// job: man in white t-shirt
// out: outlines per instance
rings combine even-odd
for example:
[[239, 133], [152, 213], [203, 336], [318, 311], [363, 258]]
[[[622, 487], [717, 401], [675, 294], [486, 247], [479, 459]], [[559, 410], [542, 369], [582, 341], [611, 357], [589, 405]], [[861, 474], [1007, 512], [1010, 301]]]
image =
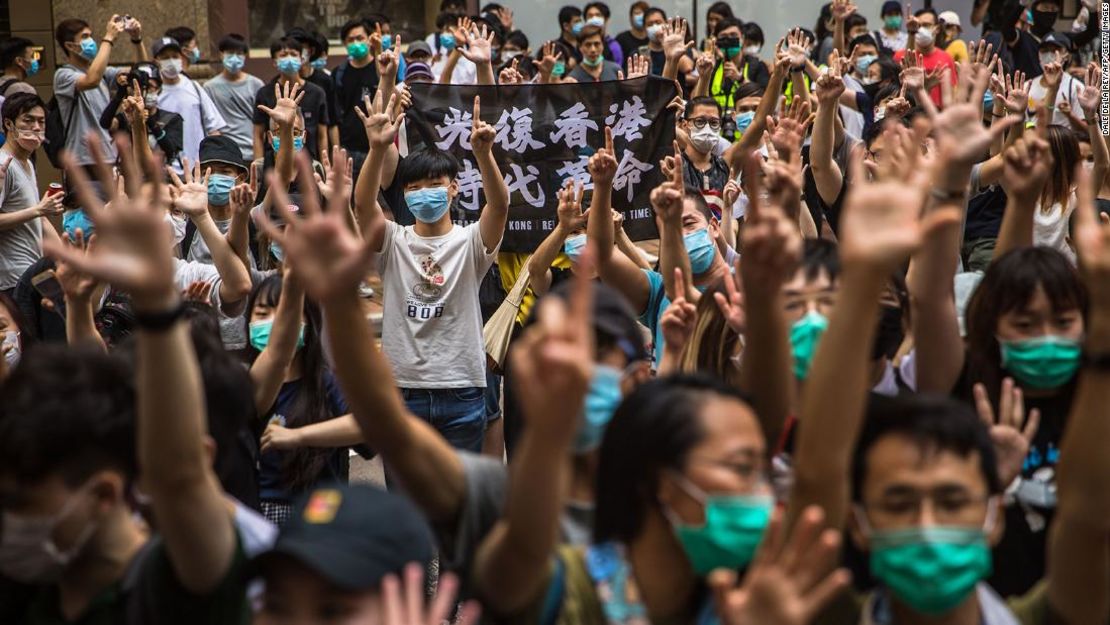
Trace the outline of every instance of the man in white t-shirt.
[[[163, 37], [154, 43], [153, 54], [158, 65], [163, 83], [162, 90], [158, 98], [158, 105], [161, 109], [179, 114], [183, 119], [183, 148], [180, 155], [195, 163], [198, 159], [200, 142], [205, 136], [218, 134], [227, 129], [227, 124], [208, 93], [183, 73], [184, 60], [180, 43], [175, 38]], [[178, 173], [182, 172], [180, 163], [171, 164]]]
[[[1050, 123], [1080, 130], [1084, 129], [1083, 115], [1078, 97], [1084, 86], [1081, 81], [1076, 79], [1066, 71], [1066, 63], [1069, 55], [1070, 39], [1065, 34], [1052, 32], [1045, 36], [1039, 44], [1039, 58], [1044, 72], [1040, 76], [1029, 81], [1027, 90], [1029, 101], [1027, 112], [1027, 121], [1035, 121], [1037, 107], [1044, 103], [1052, 118]], [[1050, 91], [1056, 91], [1055, 99], [1049, 103], [1044, 102]]]
[[[452, 223], [449, 208], [459, 193], [457, 178], [460, 163], [450, 154], [431, 147], [413, 152], [400, 162], [396, 176], [416, 223], [410, 227], [387, 222], [384, 229], [377, 227], [385, 217], [377, 202], [383, 162], [391, 149], [403, 114], [401, 107], [387, 113], [373, 110], [364, 120], [370, 150], [355, 188], [355, 203], [362, 232], [380, 252], [377, 258], [383, 286], [382, 348], [391, 364], [408, 409], [434, 426], [453, 447], [478, 452], [481, 448], [485, 423], [484, 397], [486, 361], [478, 293], [481, 280], [495, 259], [506, 226], [509, 193], [491, 151], [496, 131], [488, 123], [477, 121], [468, 140], [481, 177], [486, 201], [478, 221], [462, 228]], [[473, 119], [481, 118], [476, 100]]]

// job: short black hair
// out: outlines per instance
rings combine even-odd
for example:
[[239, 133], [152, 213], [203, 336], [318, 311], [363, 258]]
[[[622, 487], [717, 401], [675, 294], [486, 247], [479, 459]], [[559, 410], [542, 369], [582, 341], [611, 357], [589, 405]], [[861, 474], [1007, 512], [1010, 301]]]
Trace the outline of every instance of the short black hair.
[[724, 30], [731, 27], [737, 27], [741, 32], [741, 36], [743, 33], [743, 22], [735, 17], [724, 17], [719, 20], [715, 26], [714, 33], [714, 37], [718, 36]]
[[491, 2], [486, 4], [480, 9], [480, 13], [486, 13], [504, 9], [504, 7], [500, 4]]
[[598, 1], [594, 1], [585, 5], [583, 9], [583, 15], [592, 8], [597, 8], [604, 18], [608, 20], [611, 15], [610, 7], [604, 2]]
[[667, 14], [665, 10], [659, 7], [651, 7], [644, 11], [644, 18], [645, 22], [652, 15], [657, 13], [661, 15], [664, 20], [668, 19], [667, 18]]
[[640, 10], [644, 14], [650, 8], [650, 4], [643, 0], [638, 0], [630, 5], [629, 12], [630, 17], [636, 10]]
[[218, 45], [218, 51], [221, 53], [227, 52], [240, 53], [246, 55], [249, 51], [248, 45], [244, 37], [237, 33], [228, 33], [219, 40]]
[[852, 472], [852, 501], [861, 501], [863, 484], [868, 472], [867, 455], [880, 440], [889, 436], [901, 436], [913, 442], [923, 454], [933, 454], [943, 451], [951, 452], [964, 458], [977, 451], [981, 472], [991, 495], [1001, 493], [1002, 487], [997, 470], [994, 448], [988, 430], [972, 409], [965, 403], [947, 396], [922, 394], [887, 397], [872, 393], [870, 399], [866, 417], [854, 452]]
[[373, 13], [366, 16], [366, 20], [372, 30], [379, 24], [392, 24], [391, 18], [383, 13]]
[[749, 43], [756, 42], [763, 45], [765, 42], [765, 36], [762, 29], [757, 22], [749, 21], [744, 23], [741, 29], [743, 34], [744, 40]]
[[46, 105], [42, 99], [36, 93], [29, 93], [21, 92], [12, 95], [5, 99], [0, 110], [0, 119], [13, 121], [21, 115], [37, 107], [42, 107], [45, 113]]
[[14, 65], [16, 59], [22, 57], [25, 51], [29, 48], [34, 46], [34, 43], [28, 39], [21, 37], [11, 37], [0, 42], [0, 69], [6, 69]]
[[181, 46], [185, 46], [190, 41], [196, 39], [197, 34], [192, 28], [182, 25], [169, 28], [165, 31], [164, 36], [175, 39]]
[[739, 86], [734, 94], [734, 100], [738, 101], [750, 97], [760, 97], [764, 94], [765, 89], [762, 85], [755, 81], [750, 81], [744, 83]]
[[450, 153], [431, 147], [428, 147], [412, 152], [400, 162], [397, 172], [397, 178], [402, 188], [406, 185], [416, 181], [444, 176], [453, 181], [458, 176], [459, 166], [458, 160]]
[[938, 14], [934, 8], [930, 7], [927, 7], [916, 10], [913, 16], [918, 17], [925, 14], [930, 14], [937, 18]]
[[837, 243], [824, 239], [818, 238], [816, 239], [806, 239], [803, 247], [802, 268], [806, 281], [812, 281], [818, 278], [823, 269], [831, 282], [835, 282], [839, 274], [840, 265]]
[[449, 9], [459, 9], [465, 11], [466, 7], [466, 3], [465, 0], [441, 0], [440, 5], [440, 12], [446, 11]]
[[573, 18], [582, 16], [582, 11], [577, 7], [568, 5], [561, 8], [558, 13], [558, 19], [560, 26], [571, 22]]
[[20, 363], [0, 386], [0, 472], [28, 485], [58, 474], [71, 488], [80, 485], [95, 472], [106, 469], [118, 471], [130, 481], [136, 475], [135, 394], [133, 370], [124, 359], [88, 345], [40, 344], [25, 354]]
[[89, 28], [88, 22], [77, 18], [69, 18], [58, 23], [55, 29], [55, 39], [59, 47], [68, 54], [64, 44], [71, 42], [83, 29]]
[[607, 427], [599, 450], [594, 537], [597, 542], [617, 540], [626, 543], [639, 535], [648, 511], [657, 505], [658, 473], [668, 469], [682, 472], [687, 460], [687, 454], [706, 436], [698, 416], [704, 404], [714, 398], [732, 399], [750, 406], [748, 399], [734, 388], [717, 379], [701, 374], [681, 374], [658, 378], [644, 383], [623, 399]]
[[866, 33], [853, 38], [849, 43], [848, 50], [850, 51], [854, 50], [856, 46], [863, 45], [870, 45], [874, 47], [878, 50], [880, 47], [874, 38], [870, 33]]
[[373, 30], [363, 18], [356, 18], [347, 21], [342, 26], [340, 30], [340, 39], [345, 41], [352, 30], [362, 27], [367, 32], [367, 36]]
[[688, 185], [684, 186], [684, 200], [689, 200], [693, 202], [698, 211], [705, 219], [707, 223], [711, 222], [715, 217], [706, 200], [702, 192], [698, 188]]
[[530, 45], [529, 39], [523, 31], [519, 30], [513, 30], [505, 37], [505, 43], [512, 43], [523, 50], [527, 50]]
[[293, 38], [289, 37], [282, 37], [273, 42], [270, 47], [270, 52], [271, 58], [276, 58], [278, 53], [284, 50], [295, 50], [300, 54], [302, 48], [300, 42]]
[[715, 108], [719, 116], [722, 115], [722, 109], [720, 103], [714, 98], [710, 96], [698, 96], [687, 101], [684, 112], [684, 116], [688, 117], [692, 115], [695, 108], [699, 106], [711, 106]]

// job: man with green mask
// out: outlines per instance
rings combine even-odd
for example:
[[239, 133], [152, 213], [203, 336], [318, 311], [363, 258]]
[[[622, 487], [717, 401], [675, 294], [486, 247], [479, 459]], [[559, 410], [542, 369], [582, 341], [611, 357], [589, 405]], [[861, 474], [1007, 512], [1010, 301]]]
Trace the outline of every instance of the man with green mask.
[[716, 46], [720, 56], [712, 72], [710, 83], [710, 94], [725, 111], [735, 109], [736, 100], [735, 93], [739, 86], [748, 82], [754, 82], [766, 88], [770, 79], [770, 75], [764, 63], [754, 56], [744, 53], [742, 27], [742, 23], [734, 18], [724, 18], [718, 22], [715, 32]]
[[356, 178], [369, 151], [369, 146], [363, 125], [355, 110], [362, 105], [364, 96], [373, 97], [378, 88], [380, 79], [374, 59], [370, 51], [370, 34], [373, 30], [364, 19], [356, 18], [345, 23], [339, 32], [346, 49], [348, 58], [332, 72], [332, 76], [339, 115], [339, 142], [353, 160], [353, 171]]

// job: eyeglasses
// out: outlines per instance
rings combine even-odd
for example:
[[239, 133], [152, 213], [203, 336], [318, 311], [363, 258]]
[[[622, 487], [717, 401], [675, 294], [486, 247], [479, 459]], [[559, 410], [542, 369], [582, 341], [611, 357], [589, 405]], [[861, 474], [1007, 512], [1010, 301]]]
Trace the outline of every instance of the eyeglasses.
[[708, 124], [709, 127], [714, 130], [719, 130], [721, 127], [721, 120], [717, 118], [698, 117], [689, 120], [696, 129], [702, 129]]

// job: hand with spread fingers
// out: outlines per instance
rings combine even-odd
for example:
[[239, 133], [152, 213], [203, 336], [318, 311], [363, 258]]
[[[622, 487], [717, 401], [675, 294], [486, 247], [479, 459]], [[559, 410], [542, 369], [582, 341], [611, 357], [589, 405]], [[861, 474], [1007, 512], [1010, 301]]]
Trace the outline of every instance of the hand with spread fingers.
[[172, 169], [168, 169], [172, 183], [170, 190], [171, 197], [173, 201], [173, 208], [185, 214], [191, 218], [198, 218], [207, 213], [208, 203], [208, 180], [210, 172], [205, 172], [202, 176], [199, 161], [192, 163], [187, 157], [182, 157], [184, 181]]
[[1024, 397], [1021, 388], [1015, 385], [1012, 379], [1008, 377], [1003, 380], [999, 398], [999, 409], [996, 417], [985, 386], [980, 383], [974, 384], [973, 391], [976, 410], [989, 431], [995, 451], [1000, 483], [1005, 487], [1021, 474], [1022, 467], [1040, 423], [1040, 413], [1038, 409], [1034, 409], [1029, 412], [1028, 419], [1025, 418]]
[[256, 106], [268, 115], [280, 129], [292, 127], [295, 123], [300, 104], [304, 97], [305, 93], [297, 82], [293, 81], [284, 84], [280, 80], [274, 85], [275, 99], [275, 104], [273, 108], [260, 104]]

